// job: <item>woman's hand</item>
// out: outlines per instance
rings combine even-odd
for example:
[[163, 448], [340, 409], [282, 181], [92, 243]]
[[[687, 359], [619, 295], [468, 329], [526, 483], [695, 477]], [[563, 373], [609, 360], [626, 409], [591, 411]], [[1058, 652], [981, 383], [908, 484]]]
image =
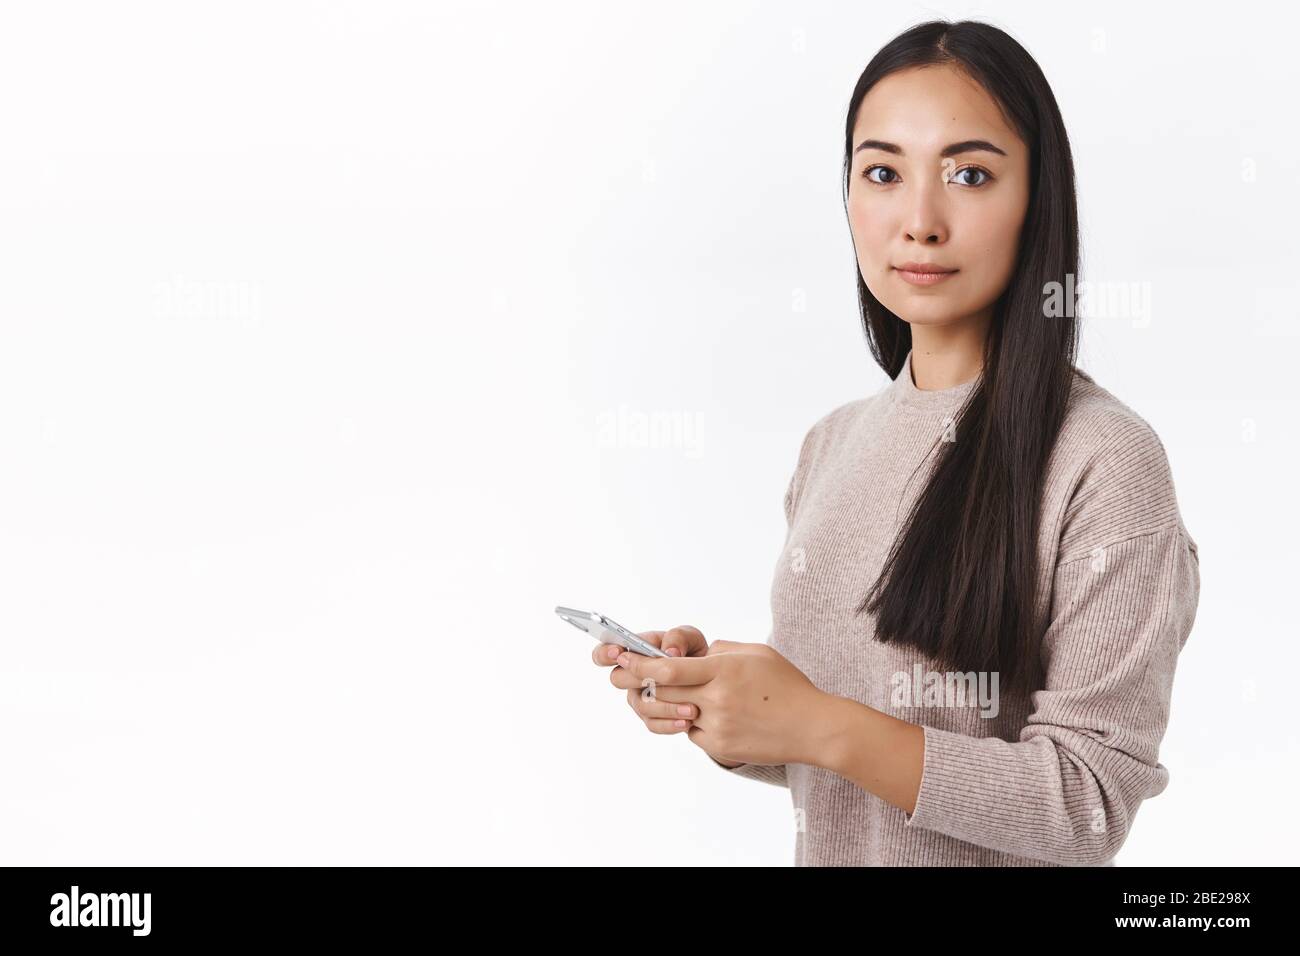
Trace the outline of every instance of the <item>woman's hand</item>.
[[[626, 690], [628, 703], [652, 733], [667, 734], [686, 732], [699, 711], [694, 705], [669, 703], [654, 699], [655, 688], [653, 684], [645, 685], [641, 680], [630, 675], [627, 670], [616, 665], [617, 655], [627, 653], [621, 646], [614, 644], [599, 644], [593, 651], [593, 661], [599, 666], [613, 666], [609, 679], [615, 687]], [[700, 630], [690, 626], [682, 626], [665, 631], [641, 632], [638, 636], [675, 657], [704, 657], [708, 651], [708, 644]]]
[[622, 650], [615, 658], [624, 674], [614, 673], [621, 685], [638, 688], [650, 684], [657, 708], [690, 705], [698, 711], [686, 728], [690, 740], [715, 759], [732, 763], [780, 764], [790, 762], [819, 765], [825, 759], [837, 722], [831, 718], [835, 698], [819, 690], [801, 671], [770, 645], [716, 641], [701, 655], [670, 659], [648, 658]]

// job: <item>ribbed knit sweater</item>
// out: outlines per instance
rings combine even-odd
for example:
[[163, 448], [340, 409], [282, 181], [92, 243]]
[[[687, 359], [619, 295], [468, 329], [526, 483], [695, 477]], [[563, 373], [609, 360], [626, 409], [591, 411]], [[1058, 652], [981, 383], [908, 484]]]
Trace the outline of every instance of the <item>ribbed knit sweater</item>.
[[996, 708], [971, 685], [963, 707], [956, 682], [923, 653], [874, 640], [873, 615], [853, 611], [883, 567], [890, 547], [933, 465], [942, 436], [952, 440], [952, 417], [975, 384], [923, 391], [913, 382], [910, 353], [898, 377], [876, 394], [839, 406], [807, 431], [784, 501], [788, 532], [771, 590], [773, 621], [768, 642], [824, 690], [924, 727], [925, 757], [918, 799], [911, 815], [831, 771], [807, 764], [743, 765], [728, 772], [789, 788], [795, 810], [795, 865], [908, 865], [1037, 866], [1110, 865], [1129, 832], [1141, 802], [1164, 791], [1170, 776], [1157, 754], [1167, 723], [1176, 660], [1192, 628], [1200, 591], [1197, 546], [1182, 524], [1166, 450], [1149, 424], [1084, 373], [1076, 370], [1063, 426], [1051, 455], [1042, 494], [1037, 606], [1044, 611], [1039, 689], [1018, 696], [998, 687]]

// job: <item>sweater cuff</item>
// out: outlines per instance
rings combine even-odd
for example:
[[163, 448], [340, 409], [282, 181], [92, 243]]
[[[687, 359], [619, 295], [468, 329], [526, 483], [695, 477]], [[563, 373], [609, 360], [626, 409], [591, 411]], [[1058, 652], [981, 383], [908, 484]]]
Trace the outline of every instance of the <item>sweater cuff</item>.
[[985, 819], [985, 807], [977, 789], [969, 786], [969, 781], [978, 776], [982, 768], [981, 755], [970, 750], [971, 738], [922, 724], [924, 735], [924, 751], [922, 779], [913, 812], [906, 816], [904, 828], [932, 830], [951, 835], [954, 830], [963, 831], [977, 829]]
[[710, 756], [710, 760], [717, 766], [734, 775], [760, 781], [781, 787], [789, 787], [785, 765], [765, 765], [745, 763], [735, 767], [729, 767], [717, 761]]

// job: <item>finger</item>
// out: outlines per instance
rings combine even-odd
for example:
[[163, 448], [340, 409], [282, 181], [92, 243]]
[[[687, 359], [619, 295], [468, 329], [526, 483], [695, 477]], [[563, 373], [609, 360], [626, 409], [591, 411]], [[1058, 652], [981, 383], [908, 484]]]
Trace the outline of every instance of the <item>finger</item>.
[[651, 732], [658, 734], [677, 734], [689, 732], [691, 725], [688, 720], [680, 719], [671, 720], [661, 719], [648, 719], [643, 722]]
[[620, 666], [639, 679], [649, 678], [659, 684], [685, 686], [707, 683], [715, 674], [719, 665], [718, 658], [701, 657], [665, 658], [651, 658], [625, 651], [616, 658]]
[[610, 682], [614, 687], [624, 690], [635, 691], [644, 698], [664, 700], [672, 704], [687, 703], [699, 706], [702, 693], [701, 688], [692, 686], [676, 687], [669, 685], [662, 685], [648, 678], [638, 679], [624, 668], [616, 667], [610, 673]]
[[[609, 643], [602, 643], [593, 648], [592, 655], [593, 662], [598, 666], [611, 666], [615, 664], [617, 655], [624, 650], [621, 645]], [[661, 642], [664, 634], [663, 630], [642, 632], [638, 636], [657, 647], [661, 647]]]
[[708, 650], [708, 643], [705, 637], [699, 629], [689, 625], [683, 625], [672, 628], [663, 634], [662, 642], [659, 646], [667, 653], [673, 656], [694, 657], [704, 656]]
[[598, 666], [615, 666], [618, 654], [622, 652], [623, 648], [616, 644], [600, 643], [593, 648], [592, 655], [593, 662]]
[[695, 705], [687, 703], [675, 703], [657, 699], [647, 699], [635, 688], [627, 691], [627, 701], [632, 708], [642, 719], [693, 720], [699, 715], [699, 710]]
[[649, 681], [645, 681], [632, 675], [627, 669], [616, 666], [610, 673], [610, 681], [613, 686], [620, 689], [643, 689]]

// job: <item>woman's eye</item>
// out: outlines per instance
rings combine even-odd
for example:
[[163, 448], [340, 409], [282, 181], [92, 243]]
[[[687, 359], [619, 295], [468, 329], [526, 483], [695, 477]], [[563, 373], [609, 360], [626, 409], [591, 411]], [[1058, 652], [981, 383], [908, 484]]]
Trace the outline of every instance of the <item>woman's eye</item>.
[[[949, 178], [949, 182], [956, 181], [959, 185], [971, 187], [983, 186], [992, 176], [984, 170], [977, 167], [970, 166], [958, 170]], [[982, 176], [985, 178], [975, 182], [970, 181], [965, 178], [968, 174], [973, 175]]]
[[890, 184], [894, 180], [881, 180], [876, 178], [871, 175], [874, 171], [881, 171], [895, 177], [896, 175], [893, 170], [886, 166], [877, 165], [867, 167], [863, 172], [862, 176], [869, 181], [878, 184]]
[[[978, 167], [968, 166], [960, 169], [950, 175], [947, 181], [954, 182], [961, 186], [974, 188], [987, 184], [992, 178], [990, 173]], [[871, 182], [881, 185], [889, 185], [898, 181], [897, 175], [891, 168], [881, 165], [872, 165], [863, 170], [862, 177]]]

